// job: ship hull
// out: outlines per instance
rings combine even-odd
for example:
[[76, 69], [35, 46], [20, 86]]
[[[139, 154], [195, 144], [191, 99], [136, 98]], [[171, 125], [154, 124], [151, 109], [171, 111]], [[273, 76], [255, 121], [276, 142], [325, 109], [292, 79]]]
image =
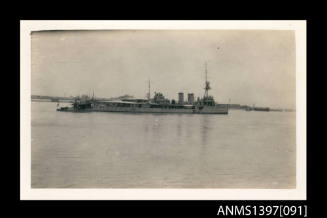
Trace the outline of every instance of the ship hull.
[[155, 108], [116, 108], [112, 107], [110, 108], [99, 109], [95, 109], [92, 111], [105, 112], [121, 112], [140, 113], [170, 113], [189, 114], [228, 114], [228, 110], [226, 109], [221, 108], [209, 109], [198, 110], [188, 109], [175, 109]]
[[202, 107], [188, 108], [181, 108], [177, 109], [173, 108], [161, 108], [139, 107], [127, 107], [107, 106], [103, 107], [96, 105], [93, 108], [89, 109], [80, 109], [78, 110], [71, 108], [58, 109], [58, 111], [69, 112], [116, 112], [137, 113], [166, 113], [187, 114], [228, 114], [228, 106], [226, 105], [204, 106]]

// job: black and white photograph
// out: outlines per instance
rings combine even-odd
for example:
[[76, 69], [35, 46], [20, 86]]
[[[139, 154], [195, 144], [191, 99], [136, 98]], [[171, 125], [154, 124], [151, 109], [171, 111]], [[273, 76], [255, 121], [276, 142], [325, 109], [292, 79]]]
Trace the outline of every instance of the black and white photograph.
[[[21, 82], [22, 93], [21, 102], [26, 104], [23, 124], [27, 127], [21, 141], [21, 179], [21, 187], [28, 187], [27, 192], [57, 190], [61, 193], [71, 190], [123, 190], [128, 191], [155, 190], [162, 192], [178, 190], [228, 191], [235, 192], [229, 198], [238, 198], [238, 192], [253, 192], [278, 193], [287, 197], [282, 191], [290, 191], [289, 198], [305, 197], [305, 144], [305, 95], [305, 87], [299, 90], [305, 83], [305, 52], [305, 39], [305, 22], [278, 21], [259, 24], [261, 28], [253, 21], [228, 28], [228, 21], [205, 27], [205, 21], [192, 22], [196, 26], [191, 29], [191, 20], [184, 25], [174, 21], [166, 22], [173, 27], [158, 24], [153, 28], [132, 22], [128, 25], [108, 21], [102, 26], [100, 21], [91, 21], [97, 27], [60, 28], [66, 21], [43, 21], [45, 29], [37, 25], [25, 32], [25, 53], [20, 53], [26, 59], [26, 70]], [[30, 26], [42, 21], [25, 21]]]

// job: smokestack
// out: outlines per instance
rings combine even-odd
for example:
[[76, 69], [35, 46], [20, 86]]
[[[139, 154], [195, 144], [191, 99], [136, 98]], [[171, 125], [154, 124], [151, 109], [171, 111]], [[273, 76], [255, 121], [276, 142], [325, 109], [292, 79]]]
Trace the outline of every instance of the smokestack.
[[188, 93], [188, 104], [192, 104], [193, 106], [194, 102], [194, 94], [192, 93]]
[[180, 92], [178, 94], [178, 104], [184, 104], [184, 93]]

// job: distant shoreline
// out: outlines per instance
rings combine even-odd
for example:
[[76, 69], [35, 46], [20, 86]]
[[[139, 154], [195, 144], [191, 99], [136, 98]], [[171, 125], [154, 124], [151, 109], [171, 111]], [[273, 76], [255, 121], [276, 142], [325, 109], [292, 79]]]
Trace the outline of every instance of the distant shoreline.
[[[233, 110], [237, 110], [256, 111], [262, 111], [281, 112], [294, 112], [297, 110], [293, 109], [281, 108], [260, 107], [251, 106], [247, 105], [235, 104], [229, 104], [229, 109]], [[49, 96], [33, 95], [31, 97], [32, 102], [73, 102], [75, 97], [72, 96], [68, 97]], [[127, 95], [123, 95], [125, 96], [121, 96], [113, 98], [97, 98], [95, 99], [101, 100], [105, 100], [109, 101], [116, 100], [121, 100], [127, 98], [133, 98], [133, 96]]]

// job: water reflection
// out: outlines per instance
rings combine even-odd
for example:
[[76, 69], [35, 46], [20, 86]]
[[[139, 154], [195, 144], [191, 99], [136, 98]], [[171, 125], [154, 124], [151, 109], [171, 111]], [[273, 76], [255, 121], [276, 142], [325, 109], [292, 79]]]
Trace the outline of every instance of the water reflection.
[[151, 129], [153, 137], [156, 141], [156, 142], [160, 142], [162, 139], [162, 133], [163, 135], [162, 130], [163, 132], [162, 128], [161, 117], [159, 116], [153, 116], [152, 119], [152, 131]]
[[[32, 105], [32, 150], [31, 181], [33, 188], [52, 188], [61, 187], [84, 188], [161, 188], [165, 187], [178, 188], [281, 188], [294, 187], [295, 183], [296, 155], [295, 142], [290, 137], [295, 138], [295, 116], [287, 113], [254, 113], [249, 116], [248, 112], [238, 111], [233, 112], [233, 116], [203, 115], [151, 114], [89, 113], [90, 114], [56, 112], [54, 103], [38, 103]], [[256, 134], [250, 134], [246, 127], [256, 122]], [[266, 149], [258, 149], [259, 145]]]
[[211, 121], [212, 117], [211, 115], [202, 115], [200, 119], [201, 133], [201, 137], [202, 145], [205, 146], [207, 144], [208, 140], [208, 133], [211, 128], [211, 123], [212, 125]]
[[193, 115], [186, 115], [186, 116], [185, 120], [186, 118], [189, 122], [190, 120], [190, 125], [183, 125], [185, 126], [185, 130], [186, 138], [188, 139], [192, 139], [195, 134], [194, 131], [196, 131], [197, 127], [198, 126], [194, 126], [197, 125], [193, 123], [196, 118], [196, 114], [195, 116]]

